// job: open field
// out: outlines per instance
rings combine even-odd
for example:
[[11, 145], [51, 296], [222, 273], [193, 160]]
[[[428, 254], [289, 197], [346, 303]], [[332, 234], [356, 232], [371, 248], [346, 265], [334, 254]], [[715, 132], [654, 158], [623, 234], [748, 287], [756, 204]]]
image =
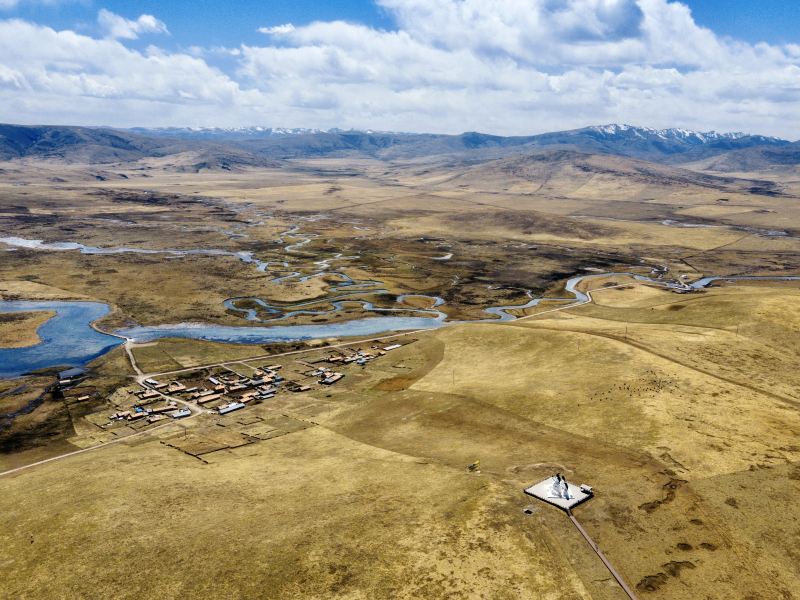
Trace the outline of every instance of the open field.
[[[267, 597], [455, 597], [620, 598], [622, 594], [563, 514], [542, 504], [528, 517], [521, 509], [532, 502], [520, 489], [556, 471], [595, 486], [597, 496], [574, 513], [636, 592], [646, 598], [747, 597], [793, 597], [800, 584], [795, 548], [800, 512], [791, 498], [800, 491], [800, 426], [798, 382], [792, 372], [800, 329], [796, 285], [722, 286], [687, 298], [636, 284], [594, 291], [595, 303], [505, 324], [457, 325], [415, 336], [419, 339], [364, 369], [353, 367], [337, 387], [280, 397], [232, 416], [199, 418], [173, 429], [0, 479], [0, 517], [6, 558], [0, 572], [14, 595], [91, 594], [138, 597], [143, 595], [225, 597], [255, 592]], [[166, 352], [187, 357], [189, 343], [161, 342]], [[241, 437], [255, 427], [272, 432], [260, 441]], [[202, 461], [180, 450], [203, 444]], [[131, 566], [149, 569], [147, 578], [129, 577]], [[469, 473], [465, 466], [480, 459], [481, 474]], [[284, 358], [285, 370], [297, 369], [294, 356]], [[126, 544], [119, 545], [119, 528], [126, 530]], [[79, 479], [83, 494], [71, 493]], [[10, 500], [24, 495], [24, 506]]]
[[[0, 299], [93, 299], [111, 305], [99, 328], [198, 322], [251, 327], [296, 308], [329, 313], [289, 315], [281, 324], [320, 324], [373, 316], [360, 302], [409, 314], [437, 307], [456, 325], [396, 338], [402, 345], [364, 366], [336, 364], [345, 378], [327, 387], [309, 373], [341, 338], [254, 346], [171, 339], [120, 347], [92, 362], [84, 379], [61, 395], [54, 370], [0, 383], [0, 472], [103, 444], [96, 449], [0, 476], [0, 581], [10, 597], [519, 598], [619, 600], [624, 595], [563, 513], [523, 495], [521, 489], [556, 472], [596, 488], [596, 496], [573, 513], [641, 598], [799, 598], [800, 474], [800, 284], [775, 282], [721, 283], [701, 293], [678, 295], [619, 274], [584, 281], [579, 290], [592, 292], [592, 303], [567, 307], [565, 281], [579, 273], [666, 273], [670, 276], [800, 274], [800, 186], [787, 177], [713, 175], [625, 159], [558, 151], [487, 161], [338, 158], [285, 160], [280, 166], [180, 173], [167, 157], [97, 166], [28, 160], [0, 164], [0, 230], [23, 240], [0, 245]], [[136, 374], [126, 349], [144, 376], [173, 371], [188, 382], [227, 372], [251, 377], [257, 368], [276, 363], [288, 381], [315, 384], [302, 391], [281, 393], [223, 417], [193, 403], [191, 417], [174, 421], [109, 421], [110, 414], [132, 407]], [[45, 313], [0, 319], [0, 347], [31, 344]], [[519, 321], [478, 323], [489, 306], [520, 305], [539, 295], [549, 299], [537, 307], [510, 311]]]
[[137, 362], [144, 371], [155, 373], [199, 365], [249, 358], [265, 354], [265, 349], [259, 346], [227, 344], [190, 340], [167, 339], [154, 343], [144, 344], [135, 346], [133, 351]]
[[[10, 536], [2, 535], [14, 557], [4, 584], [14, 594], [36, 589], [39, 594], [96, 595], [224, 598], [245, 595], [281, 598], [359, 594], [363, 597], [427, 597], [471, 593], [497, 597], [493, 590], [504, 589], [507, 598], [537, 590], [555, 597], [565, 591], [584, 594], [582, 582], [547, 551], [549, 540], [532, 540], [522, 513], [508, 511], [502, 487], [442, 466], [433, 465], [354, 441], [322, 428], [314, 427], [227, 454], [208, 466], [153, 441], [133, 449], [122, 446], [92, 457], [92, 469], [84, 483], [82, 499], [73, 499], [62, 485], [69, 478], [41, 479], [25, 491], [31, 510], [7, 513], [25, 539], [25, 547], [15, 547]], [[81, 555], [66, 578], [54, 576], [42, 559], [41, 545], [54, 555]], [[114, 555], [124, 569], [106, 565], [102, 579], [92, 575], [108, 555]], [[143, 486], [135, 461], [147, 461], [152, 471]], [[68, 516], [75, 509], [91, 517], [80, 526]], [[126, 530], [126, 543], [121, 547], [109, 528]], [[129, 577], [130, 568], [148, 568], [148, 578]], [[21, 479], [4, 482], [4, 491], [13, 494]], [[56, 529], [62, 532], [59, 544], [49, 534]], [[77, 475], [81, 468], [77, 463], [68, 470]], [[114, 504], [113, 514], [101, 507]], [[24, 581], [12, 572], [26, 573]], [[162, 541], [154, 548], [153, 535]]]
[[[75, 250], [55, 252], [20, 247], [3, 255], [0, 279], [18, 283], [37, 283], [58, 288], [65, 294], [103, 300], [116, 309], [104, 322], [106, 327], [198, 321], [247, 325], [241, 314], [228, 312], [222, 303], [230, 297], [259, 298], [279, 306], [302, 300], [327, 299], [341, 276], [272, 281], [295, 271], [308, 276], [324, 270], [341, 272], [355, 279], [375, 280], [391, 294], [420, 293], [444, 297], [451, 319], [482, 319], [482, 307], [524, 299], [523, 289], [543, 293], [559, 280], [587, 268], [625, 270], [665, 264], [675, 273], [787, 273], [800, 268], [800, 245], [794, 228], [800, 216], [791, 186], [781, 183], [783, 193], [730, 177], [718, 178], [618, 158], [548, 152], [529, 159], [505, 159], [472, 166], [436, 162], [425, 164], [342, 159], [298, 160], [281, 169], [244, 169], [232, 172], [178, 173], [156, 165], [105, 165], [98, 180], [96, 166], [8, 162], [0, 207], [0, 224], [19, 238], [78, 243], [93, 247], [248, 253], [269, 266], [262, 271], [232, 255], [82, 254]], [[324, 317], [326, 321], [351, 318], [344, 314]], [[280, 236], [295, 226], [300, 233]], [[332, 258], [321, 270], [316, 262]]]

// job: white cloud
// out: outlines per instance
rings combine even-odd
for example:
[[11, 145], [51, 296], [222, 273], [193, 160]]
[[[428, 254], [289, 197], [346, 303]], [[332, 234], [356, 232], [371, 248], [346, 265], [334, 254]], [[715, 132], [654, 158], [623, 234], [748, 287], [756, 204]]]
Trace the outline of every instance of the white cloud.
[[269, 35], [283, 35], [291, 33], [295, 30], [295, 26], [290, 23], [269, 27], [260, 27], [257, 31], [264, 34]]
[[[231, 105], [237, 95], [245, 95], [234, 81], [202, 60], [185, 54], [171, 54], [150, 46], [145, 53], [137, 52], [112, 39], [98, 40], [69, 31], [59, 31], [18, 20], [0, 21], [0, 65], [14, 65], [0, 70], [0, 88], [6, 100], [11, 99], [15, 90], [25, 90], [18, 100], [39, 107], [45, 112], [37, 121], [64, 121], [52, 115], [69, 115], [71, 120], [85, 122], [94, 109], [88, 106], [106, 105], [109, 113], [126, 104], [153, 105], [168, 103], [202, 104], [217, 107]], [[137, 120], [148, 114], [147, 109], [131, 116]], [[39, 109], [23, 110], [30, 119]], [[10, 114], [3, 114], [3, 119], [14, 121]], [[190, 98], [192, 102], [184, 102], [181, 98]]]
[[55, 6], [63, 4], [79, 3], [83, 3], [87, 0], [0, 0], [0, 10], [11, 10], [17, 8], [22, 5], [31, 4], [49, 6]]
[[140, 34], [154, 33], [158, 34], [163, 33], [168, 33], [168, 29], [164, 23], [151, 15], [145, 14], [140, 15], [136, 20], [127, 19], [106, 9], [101, 9], [98, 14], [98, 23], [106, 36], [113, 39], [137, 39]]
[[[664, 0], [378, 0], [399, 24], [393, 32], [340, 21], [266, 27], [258, 30], [277, 39], [239, 48], [198, 48], [172, 53], [151, 46], [146, 52], [133, 51], [116, 40], [167, 29], [157, 19], [131, 21], [107, 12], [106, 40], [17, 21], [0, 21], [0, 120], [17, 121], [163, 125], [249, 125], [338, 127], [455, 132], [477, 130], [508, 134], [520, 134], [617, 121], [650, 125], [750, 131], [800, 138], [800, 46], [756, 45], [723, 38], [696, 24], [684, 3]], [[208, 65], [217, 60], [234, 67], [227, 73]]]

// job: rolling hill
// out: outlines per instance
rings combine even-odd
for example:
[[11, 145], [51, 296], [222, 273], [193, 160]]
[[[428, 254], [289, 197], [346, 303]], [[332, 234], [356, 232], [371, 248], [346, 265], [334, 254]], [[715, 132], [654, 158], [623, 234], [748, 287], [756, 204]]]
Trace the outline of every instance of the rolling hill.
[[259, 127], [228, 129], [203, 128], [137, 129], [137, 133], [189, 140], [213, 140], [235, 143], [258, 154], [278, 158], [294, 158], [306, 156], [348, 156], [359, 155], [385, 159], [405, 159], [423, 156], [456, 154], [469, 155], [479, 154], [493, 158], [536, 148], [564, 148], [583, 152], [608, 154], [668, 163], [688, 162], [737, 150], [756, 147], [779, 148], [791, 145], [789, 141], [771, 137], [738, 133], [699, 132], [682, 129], [656, 129], [615, 124], [528, 136], [499, 136], [470, 131], [457, 135], [420, 134], [389, 132], [293, 129], [276, 129]]
[[474, 132], [451, 135], [360, 131], [253, 128], [223, 129], [184, 129], [178, 128], [121, 130], [85, 127], [0, 125], [0, 161], [29, 157], [87, 163], [129, 162], [147, 158], [180, 155], [184, 169], [228, 169], [247, 166], [270, 166], [281, 160], [322, 157], [370, 158], [389, 161], [448, 156], [467, 162], [480, 162], [547, 149], [559, 149], [591, 154], [603, 154], [674, 165], [702, 162], [703, 168], [722, 171], [752, 170], [760, 165], [800, 165], [800, 146], [778, 138], [738, 133], [697, 132], [680, 129], [656, 129], [618, 125], [597, 126], [530, 136], [498, 136]]
[[128, 163], [147, 158], [174, 157], [173, 165], [180, 170], [225, 169], [247, 166], [275, 166], [275, 162], [232, 145], [212, 142], [148, 136], [113, 129], [63, 126], [27, 126], [0, 124], [0, 160], [31, 158], [90, 164]]
[[795, 143], [787, 146], [773, 147], [761, 146], [736, 150], [719, 155], [700, 161], [693, 162], [685, 165], [690, 168], [722, 173], [783, 171], [795, 169], [800, 166], [800, 143]]

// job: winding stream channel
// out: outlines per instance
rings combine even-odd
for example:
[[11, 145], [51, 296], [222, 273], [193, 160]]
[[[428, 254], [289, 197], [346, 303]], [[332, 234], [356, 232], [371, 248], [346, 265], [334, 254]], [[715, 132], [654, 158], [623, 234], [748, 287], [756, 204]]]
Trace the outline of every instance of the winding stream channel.
[[[110, 311], [105, 303], [69, 301], [0, 301], [0, 313], [55, 310], [55, 316], [40, 326], [37, 331], [41, 342], [28, 347], [0, 349], [0, 378], [17, 377], [34, 370], [59, 366], [82, 366], [120, 344], [126, 339], [141, 343], [166, 338], [183, 338], [239, 344], [258, 344], [315, 339], [366, 336], [405, 330], [432, 329], [464, 321], [446, 321], [447, 315], [438, 309], [445, 301], [440, 297], [415, 294], [397, 296], [395, 308], [378, 307], [368, 300], [355, 298], [360, 295], [388, 295], [381, 281], [355, 280], [340, 271], [329, 270], [333, 262], [357, 259], [339, 254], [313, 263], [315, 270], [309, 274], [290, 270], [289, 261], [259, 261], [249, 252], [236, 252], [211, 249], [189, 250], [147, 250], [131, 248], [98, 248], [70, 242], [46, 243], [39, 240], [4, 237], [0, 241], [10, 247], [49, 251], [77, 250], [89, 254], [141, 253], [145, 254], [230, 256], [277, 276], [268, 281], [275, 283], [325, 276], [338, 278], [342, 282], [331, 286], [328, 297], [297, 303], [276, 305], [256, 297], [232, 298], [225, 301], [225, 307], [250, 322], [271, 323], [265, 326], [227, 326], [202, 323], [182, 323], [154, 326], [136, 326], [104, 334], [91, 325]], [[590, 299], [577, 288], [582, 281], [601, 277], [627, 275], [640, 281], [669, 288], [702, 289], [719, 280], [800, 280], [798, 276], [706, 277], [690, 284], [668, 282], [626, 272], [610, 272], [574, 276], [565, 284], [566, 298], [536, 298], [529, 292], [530, 301], [519, 305], [485, 307], [486, 319], [471, 322], [507, 322], [517, 318], [508, 311], [534, 307], [543, 301], [570, 301], [576, 305]], [[345, 310], [345, 304], [360, 304], [362, 312], [385, 314], [326, 324], [273, 324], [298, 315], [328, 315]], [[285, 253], [291, 256], [317, 236], [313, 234], [301, 234], [297, 225], [279, 235], [279, 244], [289, 237], [299, 240], [284, 246]], [[430, 308], [413, 308], [405, 303], [411, 297], [428, 299]], [[270, 270], [273, 265], [279, 266], [281, 271]]]

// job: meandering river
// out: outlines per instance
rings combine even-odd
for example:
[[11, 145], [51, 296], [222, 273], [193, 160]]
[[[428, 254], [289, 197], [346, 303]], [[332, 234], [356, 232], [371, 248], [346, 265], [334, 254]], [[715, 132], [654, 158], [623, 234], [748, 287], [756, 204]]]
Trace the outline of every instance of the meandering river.
[[[358, 296], [389, 296], [381, 281], [351, 279], [345, 272], [330, 270], [332, 263], [359, 258], [340, 254], [312, 262], [313, 271], [304, 275], [301, 270], [291, 270], [290, 260], [296, 260], [300, 250], [318, 236], [301, 232], [297, 225], [279, 234], [278, 240], [287, 256], [286, 261], [260, 261], [250, 252], [237, 252], [215, 249], [173, 249], [153, 250], [123, 247], [99, 248], [73, 242], [51, 242], [15, 237], [0, 237], [0, 242], [12, 248], [23, 248], [44, 251], [79, 251], [86, 254], [112, 254], [133, 253], [178, 256], [200, 255], [232, 257], [254, 266], [259, 271], [273, 274], [272, 283], [282, 283], [291, 280], [303, 281], [322, 276], [339, 279], [340, 283], [330, 286], [328, 296], [310, 301], [278, 305], [258, 297], [232, 298], [225, 301], [225, 307], [248, 321], [266, 324], [262, 326], [226, 326], [192, 322], [127, 328], [107, 334], [93, 328], [91, 324], [109, 313], [109, 305], [93, 302], [51, 301], [0, 301], [0, 312], [40, 311], [51, 310], [57, 314], [37, 329], [41, 342], [35, 345], [21, 348], [0, 349], [0, 378], [16, 377], [35, 370], [59, 366], [82, 366], [128, 339], [139, 343], [172, 337], [240, 344], [258, 344], [315, 339], [366, 336], [396, 331], [439, 328], [447, 324], [447, 315], [438, 308], [444, 304], [443, 298], [418, 294], [397, 296], [395, 307], [380, 307]], [[524, 304], [486, 307], [483, 311], [489, 316], [483, 321], [504, 322], [517, 318], [508, 311], [530, 308], [546, 300], [571, 301], [576, 304], [588, 301], [588, 296], [577, 288], [583, 280], [626, 274], [640, 281], [674, 288], [701, 289], [720, 279], [733, 280], [796, 280], [800, 277], [706, 277], [690, 284], [663, 281], [632, 273], [594, 273], [572, 277], [565, 285], [568, 298], [540, 298], [528, 293], [530, 300]], [[277, 322], [301, 315], [328, 315], [345, 310], [345, 304], [360, 304], [362, 312], [374, 315], [341, 322], [299, 325], [282, 325]], [[405, 303], [412, 296], [429, 300], [429, 308], [415, 308]], [[451, 253], [433, 260], [450, 260]], [[286, 238], [293, 238], [293, 243], [286, 244]], [[277, 265], [281, 270], [270, 270]]]
[[[371, 316], [343, 322], [305, 325], [225, 326], [200, 323], [183, 323], [155, 326], [142, 326], [117, 330], [112, 334], [101, 333], [90, 325], [107, 314], [110, 308], [104, 303], [68, 301], [0, 301], [0, 312], [55, 311], [56, 315], [38, 328], [41, 343], [21, 348], [0, 349], [0, 378], [17, 377], [34, 370], [58, 366], [82, 366], [123, 342], [119, 336], [141, 343], [170, 337], [194, 339], [239, 344], [258, 344], [315, 339], [367, 336], [396, 331], [439, 328], [451, 322], [445, 322], [446, 314], [436, 309], [443, 304], [442, 298], [414, 295], [431, 299], [431, 307], [426, 309], [398, 308], [377, 308], [370, 303], [361, 301], [364, 312], [413, 312], [420, 316]], [[502, 322], [516, 319], [507, 311], [532, 307], [545, 300], [570, 300], [575, 304], [587, 301], [589, 296], [577, 289], [583, 280], [616, 275], [630, 275], [643, 282], [672, 287], [678, 285], [630, 273], [600, 273], [573, 277], [567, 282], [565, 289], [572, 297], [559, 299], [537, 297], [522, 305], [488, 307], [484, 311], [493, 317], [484, 321]], [[783, 277], [707, 277], [686, 285], [693, 289], [702, 289], [719, 280], [800, 280], [800, 277], [789, 276]], [[333, 309], [311, 314], [325, 314], [341, 309], [335, 301]], [[401, 295], [397, 301], [402, 304], [407, 297]], [[293, 314], [308, 314], [300, 309]]]

